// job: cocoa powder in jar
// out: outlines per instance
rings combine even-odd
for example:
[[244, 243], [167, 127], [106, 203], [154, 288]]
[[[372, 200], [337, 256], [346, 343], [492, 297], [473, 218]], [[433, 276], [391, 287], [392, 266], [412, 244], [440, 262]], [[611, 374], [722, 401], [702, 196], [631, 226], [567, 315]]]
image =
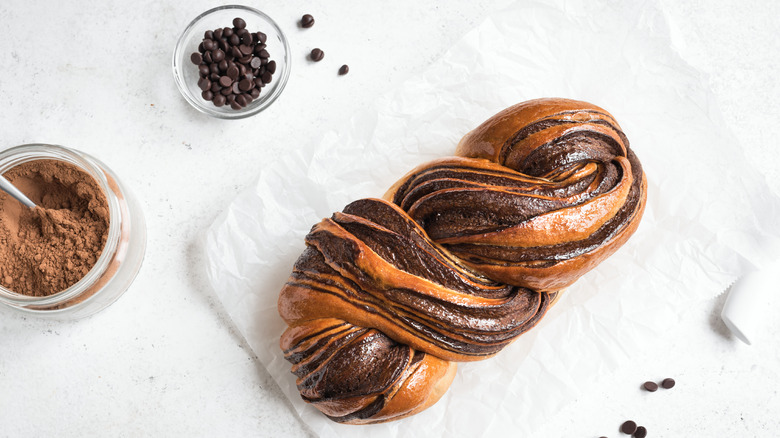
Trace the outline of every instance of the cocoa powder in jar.
[[7, 171], [4, 176], [29, 197], [39, 207], [29, 209], [5, 193], [0, 192], [0, 285], [16, 293], [31, 296], [48, 296], [64, 290], [76, 283], [90, 271], [101, 254], [107, 240], [109, 225], [109, 212], [107, 198], [96, 181], [88, 174], [71, 163], [55, 160], [36, 160], [23, 163]]

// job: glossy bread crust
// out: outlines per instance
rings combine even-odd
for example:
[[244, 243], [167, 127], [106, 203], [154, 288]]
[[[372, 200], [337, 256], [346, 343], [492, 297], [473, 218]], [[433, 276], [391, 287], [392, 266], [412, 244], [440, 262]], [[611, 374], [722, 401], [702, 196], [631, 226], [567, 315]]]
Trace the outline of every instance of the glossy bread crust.
[[279, 312], [289, 327], [280, 340], [287, 360], [291, 362], [301, 396], [336, 422], [362, 424], [394, 420], [419, 412], [437, 401], [452, 381], [456, 362], [490, 358], [538, 322], [564, 289], [615, 251], [636, 231], [646, 201], [646, 178], [618, 123], [608, 112], [592, 104], [564, 99], [538, 99], [506, 108], [465, 136], [457, 147], [457, 155], [423, 164], [399, 180], [381, 199], [359, 199], [313, 227], [306, 239], [306, 245], [279, 297]]

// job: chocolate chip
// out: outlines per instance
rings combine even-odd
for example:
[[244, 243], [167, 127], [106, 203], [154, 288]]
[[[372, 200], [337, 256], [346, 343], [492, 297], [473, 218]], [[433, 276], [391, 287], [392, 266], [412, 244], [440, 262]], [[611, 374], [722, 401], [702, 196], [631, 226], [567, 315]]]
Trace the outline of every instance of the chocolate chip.
[[234, 32], [234, 34], [230, 36], [228, 40], [231, 45], [234, 46], [238, 46], [241, 42], [240, 37], [236, 34]]
[[223, 37], [228, 38], [230, 38], [234, 33], [233, 29], [229, 27], [225, 27], [224, 29], [223, 27]]
[[219, 80], [220, 85], [224, 87], [229, 87], [233, 82], [233, 81], [230, 77], [226, 76], [222, 76]]
[[217, 43], [210, 39], [207, 39], [202, 41], [203, 46], [206, 51], [212, 51], [217, 47]]
[[675, 386], [676, 383], [674, 379], [670, 378], [666, 378], [661, 382], [661, 386], [666, 389], [670, 389]]
[[349, 66], [345, 64], [340, 67], [339, 72], [338, 70], [339, 75], [346, 75], [349, 71]]
[[240, 94], [236, 96], [236, 103], [237, 103], [243, 107], [247, 106], [248, 102], [246, 97], [244, 94]]
[[248, 32], [244, 33], [241, 37], [241, 40], [243, 44], [249, 46], [253, 44], [254, 43], [252, 34], [247, 31]]
[[302, 16], [301, 21], [301, 26], [304, 28], [311, 28], [314, 24], [315, 21], [313, 16], [309, 14], [306, 14]]
[[267, 40], [267, 36], [265, 33], [258, 31], [256, 34], [258, 38], [259, 43], [264, 44], [265, 44]]
[[204, 39], [206, 39], [210, 40], [214, 38], [214, 32], [210, 30], [208, 30], [204, 32]]
[[203, 54], [203, 61], [207, 63], [207, 64], [211, 64], [213, 62], [211, 52], [207, 51]]
[[266, 71], [266, 72], [262, 74], [261, 78], [263, 83], [266, 84], [270, 83], [272, 80], [272, 76], [270, 72]]
[[261, 59], [257, 57], [253, 57], [250, 62], [249, 65], [254, 69], [255, 69], [259, 68], [262, 64], [262, 63]]
[[222, 72], [226, 71], [228, 68], [228, 63], [226, 59], [224, 59], [220, 61], [218, 65], [218, 69]]
[[246, 21], [239, 17], [235, 17], [232, 22], [233, 26], [237, 29], [244, 29], [246, 26]]
[[649, 381], [648, 381], [643, 384], [644, 389], [650, 392], [654, 392], [657, 391], [658, 387], [658, 386], [655, 382]]
[[239, 89], [242, 91], [247, 91], [251, 89], [255, 85], [253, 81], [245, 78], [239, 82]]
[[324, 57], [324, 53], [320, 48], [316, 48], [311, 51], [310, 56], [311, 60], [315, 62], [317, 62], [321, 61]]
[[226, 39], [223, 38], [218, 41], [217, 44], [220, 49], [227, 54], [230, 48], [230, 47]]
[[230, 101], [230, 107], [235, 110], [239, 110], [243, 108], [242, 107], [239, 103], [234, 100], [232, 101]]
[[199, 71], [199, 75], [203, 77], [207, 76], [211, 73], [210, 70], [209, 66], [204, 64], [200, 64], [198, 67]]
[[206, 78], [201, 78], [198, 82], [198, 87], [203, 91], [207, 90], [211, 88], [212, 84], [210, 80]]
[[219, 107], [223, 106], [226, 102], [226, 100], [225, 96], [221, 94], [218, 94], [214, 96], [212, 101], [215, 106]]
[[219, 71], [218, 64], [210, 64], [209, 67], [209, 73], [219, 73]]
[[622, 433], [629, 434], [633, 434], [636, 430], [637, 429], [637, 425], [634, 421], [628, 420], [622, 424], [620, 429]]
[[239, 75], [239, 69], [234, 65], [228, 68], [226, 72], [226, 75], [233, 80], [237, 79]]
[[203, 58], [201, 54], [197, 52], [193, 52], [195, 53], [192, 53], [190, 59], [193, 64], [198, 65], [202, 63], [203, 62]]
[[270, 56], [269, 52], [267, 50], [263, 49], [258, 54], [259, 57], [264, 59], [268, 59]]
[[202, 98], [206, 100], [212, 100], [214, 96], [214, 93], [210, 90], [204, 90], [201, 94]]
[[255, 87], [250, 91], [250, 95], [251, 95], [253, 99], [257, 99], [259, 96], [261, 92], [259, 87]]
[[213, 62], [218, 63], [223, 60], [225, 59], [225, 53], [220, 49], [218, 48], [211, 52]]
[[221, 39], [223, 35], [223, 30], [224, 29], [220, 28], [213, 31], [213, 37], [216, 39]]
[[276, 70], [276, 65], [277, 67], [276, 61], [270, 61], [266, 66], [266, 71], [271, 72], [269, 73], [274, 74]]
[[636, 430], [633, 435], [634, 438], [645, 438], [647, 435], [647, 430], [644, 426], [640, 426], [636, 428]]

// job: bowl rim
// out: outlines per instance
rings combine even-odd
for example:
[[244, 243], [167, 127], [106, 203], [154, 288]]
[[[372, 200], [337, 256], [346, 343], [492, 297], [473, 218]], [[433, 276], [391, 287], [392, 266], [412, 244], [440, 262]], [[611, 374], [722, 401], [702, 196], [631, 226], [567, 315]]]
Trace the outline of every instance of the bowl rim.
[[[216, 118], [231, 120], [247, 118], [262, 112], [278, 99], [287, 84], [290, 75], [291, 63], [289, 43], [286, 36], [280, 27], [271, 17], [259, 10], [248, 6], [232, 4], [212, 8], [200, 14], [189, 23], [184, 29], [177, 40], [172, 57], [172, 65], [174, 80], [181, 95], [191, 106], [200, 112]], [[211, 104], [198, 96], [193, 96], [183, 78], [183, 71], [186, 60], [179, 63], [180, 56], [184, 50], [185, 38], [191, 30], [205, 18], [217, 12], [226, 10], [237, 10], [251, 13], [266, 21], [279, 35], [284, 51], [283, 55], [285, 67], [281, 70], [278, 78], [274, 75], [277, 80], [277, 86], [271, 94], [267, 94], [265, 99], [261, 98], [255, 101], [259, 104], [253, 108], [248, 107], [230, 112], [221, 112], [207, 105]]]

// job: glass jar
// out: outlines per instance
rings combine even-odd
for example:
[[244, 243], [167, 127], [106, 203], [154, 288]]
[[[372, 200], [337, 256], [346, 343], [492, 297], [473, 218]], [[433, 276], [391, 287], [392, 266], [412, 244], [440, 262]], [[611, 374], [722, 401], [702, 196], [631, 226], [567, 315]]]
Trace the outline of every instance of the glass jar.
[[109, 208], [109, 227], [105, 247], [92, 269], [80, 280], [67, 289], [45, 297], [38, 297], [19, 294], [0, 286], [0, 304], [25, 313], [41, 317], [59, 319], [77, 319], [92, 315], [116, 301], [132, 283], [142, 264], [146, 246], [146, 226], [142, 211], [138, 203], [116, 175], [104, 164], [88, 154], [61, 146], [44, 144], [27, 144], [0, 151], [0, 175], [23, 163], [38, 160], [54, 160], [63, 161], [76, 166], [93, 178], [105, 194]]

